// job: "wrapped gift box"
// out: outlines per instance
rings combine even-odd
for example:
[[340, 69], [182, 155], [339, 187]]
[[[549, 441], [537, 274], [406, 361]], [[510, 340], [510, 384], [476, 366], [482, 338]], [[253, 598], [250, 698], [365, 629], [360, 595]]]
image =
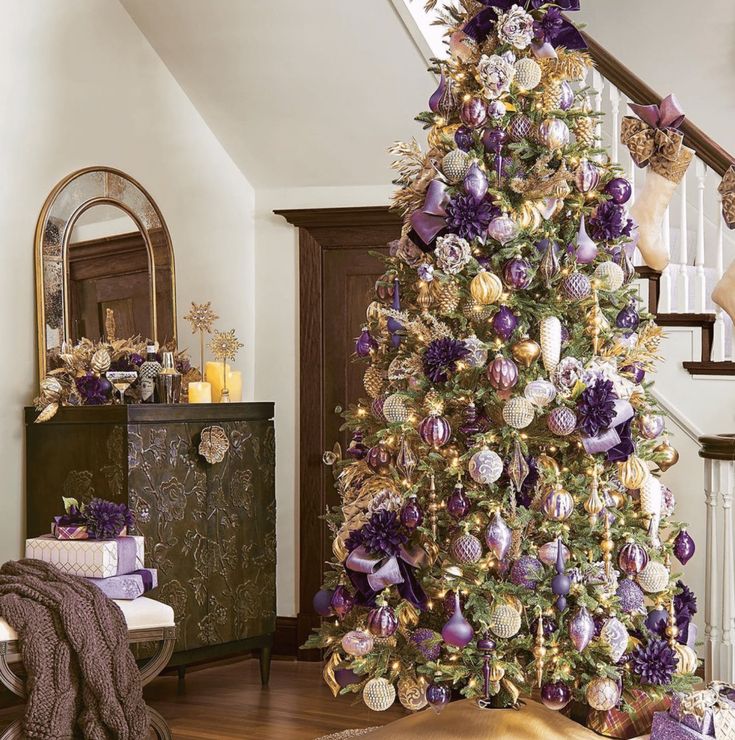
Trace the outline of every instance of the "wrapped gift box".
[[111, 599], [132, 600], [157, 587], [157, 569], [141, 569], [125, 575], [114, 576], [107, 578], [88, 578], [88, 580], [99, 588]]
[[654, 714], [666, 710], [669, 706], [669, 697], [654, 699], [642, 690], [635, 690], [626, 695], [626, 700], [631, 710], [627, 712], [616, 708], [606, 711], [590, 710], [587, 719], [588, 728], [605, 737], [627, 740], [646, 734], [650, 732]]
[[715, 737], [714, 713], [712, 708], [704, 709], [702, 716], [698, 716], [686, 710], [681, 704], [686, 698], [686, 694], [675, 693], [672, 697], [671, 707], [669, 713], [674, 720], [694, 731], [700, 735], [710, 737]]
[[25, 557], [41, 560], [52, 564], [65, 573], [90, 578], [106, 578], [119, 575], [124, 575], [144, 568], [144, 537], [128, 536], [110, 540], [58, 540], [50, 534], [26, 540]]
[[86, 525], [60, 525], [54, 522], [52, 524], [51, 533], [54, 538], [62, 540], [73, 540], [90, 539]]
[[650, 740], [711, 740], [711, 736], [700, 733], [680, 723], [670, 714], [666, 712], [658, 712], [654, 714]]

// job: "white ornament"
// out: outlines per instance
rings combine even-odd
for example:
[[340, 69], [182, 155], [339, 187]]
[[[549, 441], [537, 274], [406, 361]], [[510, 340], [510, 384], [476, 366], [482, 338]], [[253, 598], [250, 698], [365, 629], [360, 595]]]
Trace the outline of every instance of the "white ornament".
[[469, 170], [471, 163], [469, 155], [461, 149], [454, 149], [446, 154], [442, 160], [441, 165], [442, 171], [450, 183], [456, 183], [463, 180]]
[[465, 363], [471, 367], [478, 368], [486, 365], [488, 357], [488, 350], [483, 342], [476, 335], [472, 335], [463, 340], [465, 347], [469, 350], [469, 354], [463, 358]]
[[594, 273], [595, 278], [599, 281], [599, 287], [605, 291], [614, 292], [620, 289], [624, 282], [625, 277], [622, 268], [617, 264], [609, 260], [598, 265]]
[[665, 590], [668, 586], [670, 578], [670, 573], [668, 568], [662, 563], [657, 561], [651, 560], [637, 576], [638, 583], [646, 593], [659, 593]]
[[384, 416], [389, 423], [403, 423], [408, 419], [409, 413], [407, 398], [404, 394], [398, 393], [394, 393], [386, 398], [382, 410]]
[[604, 623], [600, 636], [601, 640], [609, 646], [612, 659], [615, 664], [621, 659], [627, 648], [629, 636], [624, 624], [616, 617], [612, 617]]
[[561, 343], [562, 331], [561, 324], [558, 318], [552, 316], [542, 320], [540, 324], [540, 341], [542, 352], [542, 358], [544, 366], [548, 373], [551, 373], [559, 363], [561, 352]]
[[345, 635], [342, 639], [341, 644], [344, 651], [349, 655], [357, 657], [362, 657], [368, 654], [373, 649], [374, 643], [374, 639], [372, 635], [362, 630], [353, 630]]
[[556, 397], [556, 391], [555, 386], [551, 382], [544, 380], [535, 380], [527, 384], [524, 390], [524, 396], [532, 403], [539, 408], [543, 408], [549, 405]]
[[411, 711], [418, 711], [422, 709], [427, 705], [426, 692], [426, 685], [424, 681], [416, 680], [410, 676], [404, 676], [398, 679], [398, 697], [402, 706]]
[[598, 677], [592, 680], [589, 684], [586, 691], [586, 699], [589, 706], [594, 709], [601, 711], [608, 711], [616, 706], [620, 698], [620, 691], [616, 682], [609, 678]]
[[506, 423], [510, 426], [517, 429], [522, 429], [530, 425], [534, 419], [535, 413], [532, 403], [526, 397], [517, 396], [509, 400], [505, 405], [503, 409], [503, 417]]
[[531, 57], [519, 59], [515, 64], [515, 74], [514, 81], [517, 86], [524, 90], [531, 90], [537, 87], [541, 80], [542, 76], [542, 71], [540, 66]]
[[503, 461], [497, 453], [488, 449], [483, 449], [474, 454], [470, 460], [469, 465], [469, 471], [470, 475], [474, 481], [483, 485], [490, 485], [499, 479], [503, 471]]
[[490, 630], [497, 636], [504, 639], [508, 639], [514, 636], [519, 632], [521, 625], [521, 614], [514, 607], [507, 604], [499, 604], [491, 613], [489, 625]]
[[646, 515], [659, 516], [661, 512], [663, 499], [663, 493], [660, 481], [654, 476], [649, 474], [644, 481], [640, 488], [640, 500], [641, 512]]
[[370, 679], [365, 685], [363, 692], [363, 700], [367, 707], [373, 711], [385, 711], [394, 703], [396, 696], [396, 690], [392, 683], [383, 677]]

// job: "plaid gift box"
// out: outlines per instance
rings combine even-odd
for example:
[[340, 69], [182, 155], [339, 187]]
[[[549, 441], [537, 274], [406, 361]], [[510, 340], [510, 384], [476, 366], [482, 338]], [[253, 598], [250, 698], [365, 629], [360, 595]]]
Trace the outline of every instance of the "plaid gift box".
[[603, 736], [625, 740], [647, 734], [651, 730], [654, 714], [668, 709], [670, 701], [668, 697], [654, 699], [642, 690], [635, 689], [625, 696], [630, 712], [625, 712], [617, 708], [607, 711], [591, 710], [588, 715], [587, 722], [588, 728]]

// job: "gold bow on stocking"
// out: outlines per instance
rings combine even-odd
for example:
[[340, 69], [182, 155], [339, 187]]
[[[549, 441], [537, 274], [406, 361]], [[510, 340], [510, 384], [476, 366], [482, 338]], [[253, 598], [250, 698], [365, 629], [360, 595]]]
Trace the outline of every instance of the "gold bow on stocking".
[[682, 179], [691, 160], [693, 153], [683, 145], [683, 135], [680, 131], [671, 128], [665, 129], [656, 128], [635, 117], [627, 116], [622, 119], [621, 132], [621, 141], [629, 150], [632, 158], [639, 167], [649, 166], [653, 171], [674, 182], [678, 182]]
[[723, 177], [718, 189], [722, 199], [722, 206], [723, 216], [728, 227], [731, 229], [735, 228], [735, 165], [731, 165]]

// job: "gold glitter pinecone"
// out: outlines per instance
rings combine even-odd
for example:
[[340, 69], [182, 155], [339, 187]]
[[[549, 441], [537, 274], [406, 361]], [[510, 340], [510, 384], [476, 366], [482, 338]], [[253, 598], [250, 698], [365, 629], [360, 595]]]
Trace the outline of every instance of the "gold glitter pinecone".
[[595, 127], [595, 120], [588, 116], [582, 116], [576, 119], [573, 127], [573, 131], [578, 143], [587, 148], [592, 148], [596, 146], [597, 142]]
[[385, 378], [385, 371], [373, 365], [371, 365], [365, 370], [363, 382], [366, 391], [371, 398], [377, 398], [381, 393], [383, 389]]
[[436, 280], [433, 281], [434, 289], [434, 297], [437, 309], [440, 314], [452, 314], [457, 310], [460, 300], [460, 289], [458, 284], [453, 280], [442, 282]]
[[495, 309], [495, 306], [491, 305], [483, 305], [478, 303], [471, 297], [463, 302], [462, 311], [463, 315], [470, 321], [485, 321], [491, 316]]
[[546, 80], [543, 91], [540, 96], [539, 101], [544, 111], [549, 112], [558, 109], [561, 100], [562, 88], [562, 81], [557, 77], [551, 77]]

